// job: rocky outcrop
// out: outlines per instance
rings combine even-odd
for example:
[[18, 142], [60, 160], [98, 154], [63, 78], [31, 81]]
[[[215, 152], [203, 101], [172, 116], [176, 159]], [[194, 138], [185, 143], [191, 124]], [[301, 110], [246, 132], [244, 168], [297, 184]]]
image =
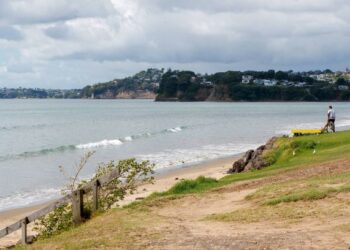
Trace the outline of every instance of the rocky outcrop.
[[249, 171], [255, 169], [259, 170], [268, 166], [269, 166], [269, 162], [264, 158], [264, 154], [266, 150], [271, 150], [274, 146], [275, 141], [276, 143], [277, 137], [272, 137], [266, 144], [259, 147], [255, 150], [248, 150], [241, 158], [234, 162], [232, 168], [228, 169], [228, 173], [237, 173], [245, 171]]

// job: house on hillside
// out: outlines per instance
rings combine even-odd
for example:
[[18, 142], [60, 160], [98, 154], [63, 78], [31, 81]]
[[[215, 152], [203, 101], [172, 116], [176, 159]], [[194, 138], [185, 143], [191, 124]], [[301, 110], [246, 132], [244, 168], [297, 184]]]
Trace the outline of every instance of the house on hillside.
[[251, 83], [254, 78], [252, 77], [254, 76], [248, 75], [243, 75], [242, 78], [242, 82], [243, 84], [247, 84]]
[[338, 89], [344, 91], [349, 90], [349, 86], [345, 85], [340, 85], [339, 84]]
[[268, 87], [273, 86], [274, 86], [278, 83], [277, 82], [276, 80], [263, 80], [263, 85]]

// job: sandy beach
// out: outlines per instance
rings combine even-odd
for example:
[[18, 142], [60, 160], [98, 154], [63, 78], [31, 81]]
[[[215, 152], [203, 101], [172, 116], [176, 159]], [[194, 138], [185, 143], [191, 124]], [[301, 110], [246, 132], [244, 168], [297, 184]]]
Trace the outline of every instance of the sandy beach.
[[[231, 157], [224, 158], [210, 161], [184, 168], [176, 169], [170, 171], [156, 176], [154, 184], [150, 184], [140, 185], [136, 192], [132, 195], [127, 196], [124, 200], [118, 203], [120, 206], [125, 205], [137, 199], [141, 199], [154, 192], [161, 192], [167, 190], [177, 182], [183, 179], [192, 179], [202, 175], [207, 177], [220, 178], [226, 175], [226, 171], [229, 169], [233, 162], [237, 157]], [[35, 211], [47, 205], [47, 203], [23, 208], [13, 209], [8, 211], [0, 212], [0, 227], [1, 229], [21, 219]], [[21, 238], [21, 231], [19, 230], [1, 239], [0, 240], [0, 248], [4, 248], [15, 244]], [[33, 235], [34, 233], [31, 229], [34, 225], [29, 225], [29, 235]]]

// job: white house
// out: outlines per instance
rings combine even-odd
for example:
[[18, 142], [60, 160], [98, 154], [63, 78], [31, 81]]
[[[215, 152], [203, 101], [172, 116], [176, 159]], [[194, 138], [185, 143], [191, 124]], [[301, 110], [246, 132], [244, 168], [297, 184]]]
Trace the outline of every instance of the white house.
[[242, 78], [242, 83], [244, 84], [248, 84], [253, 80], [253, 76], [249, 75], [243, 75]]
[[277, 83], [277, 81], [275, 80], [263, 80], [263, 85], [266, 86], [275, 86]]

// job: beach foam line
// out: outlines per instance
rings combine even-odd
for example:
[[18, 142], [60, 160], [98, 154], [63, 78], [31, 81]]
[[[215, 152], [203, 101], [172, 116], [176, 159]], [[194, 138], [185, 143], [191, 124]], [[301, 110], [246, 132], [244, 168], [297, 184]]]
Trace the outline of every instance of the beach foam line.
[[48, 188], [46, 189], [37, 190], [30, 192], [16, 193], [8, 196], [0, 197], [0, 211], [8, 210], [8, 209], [24, 207], [41, 203], [52, 200], [61, 196], [61, 189], [55, 188]]
[[195, 164], [206, 161], [235, 155], [246, 152], [247, 150], [256, 148], [261, 144], [243, 144], [227, 143], [229, 144], [215, 145], [208, 145], [197, 148], [165, 150], [157, 153], [144, 155], [140, 155], [136, 156], [137, 159], [142, 160], [147, 160], [155, 164], [155, 169], [165, 169], [171, 167], [178, 167], [190, 165]]

